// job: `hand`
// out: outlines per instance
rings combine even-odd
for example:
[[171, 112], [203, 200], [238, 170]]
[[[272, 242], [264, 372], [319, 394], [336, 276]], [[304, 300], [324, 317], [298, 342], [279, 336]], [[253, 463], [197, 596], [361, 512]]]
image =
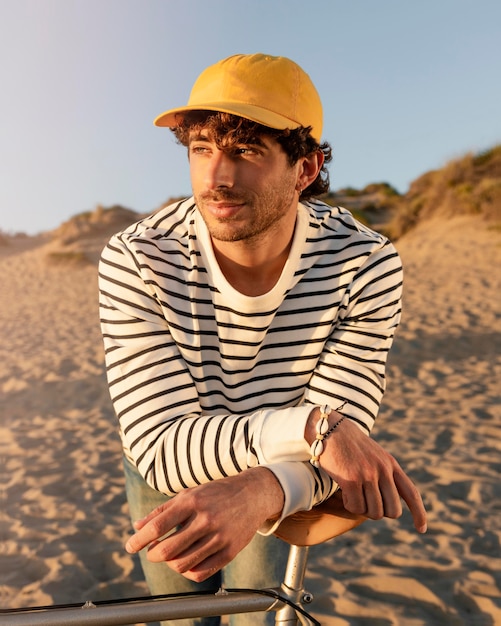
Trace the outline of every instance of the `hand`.
[[[351, 420], [345, 419], [330, 437], [325, 440], [323, 453], [320, 457], [320, 466], [338, 483], [342, 490], [344, 507], [352, 513], [366, 516], [372, 519], [397, 518], [402, 514], [401, 498], [405, 501], [413, 517], [416, 530], [421, 533], [426, 532], [426, 512], [420, 495], [416, 487], [392, 455], [387, 452], [375, 441], [362, 432]], [[314, 438], [314, 425], [319, 418], [318, 408], [309, 417], [305, 438], [311, 443]], [[333, 420], [341, 419], [341, 415], [334, 413]]]
[[269, 519], [278, 518], [283, 508], [284, 494], [275, 476], [265, 468], [258, 467], [247, 470], [236, 476], [213, 481], [181, 492], [166, 503], [154, 510], [145, 518], [135, 523], [136, 533], [127, 541], [126, 548], [128, 552], [134, 553], [148, 546], [148, 559], [153, 562], [164, 562], [175, 571], [196, 582], [203, 581], [230, 562], [251, 540], [258, 529]]

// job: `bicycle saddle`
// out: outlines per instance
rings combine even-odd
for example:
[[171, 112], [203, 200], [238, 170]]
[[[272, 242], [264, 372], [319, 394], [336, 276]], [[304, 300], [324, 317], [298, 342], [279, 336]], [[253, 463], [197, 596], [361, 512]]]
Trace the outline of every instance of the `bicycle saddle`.
[[308, 511], [300, 511], [284, 519], [273, 534], [290, 544], [300, 546], [310, 546], [325, 542], [354, 528], [366, 520], [365, 516], [352, 514], [344, 508], [341, 490], [338, 490], [326, 501]]

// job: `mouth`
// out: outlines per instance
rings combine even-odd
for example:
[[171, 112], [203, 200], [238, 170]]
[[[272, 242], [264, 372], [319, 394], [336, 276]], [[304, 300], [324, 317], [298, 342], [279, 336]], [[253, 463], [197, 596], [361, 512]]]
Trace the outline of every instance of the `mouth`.
[[227, 219], [232, 217], [236, 215], [240, 209], [244, 206], [245, 202], [229, 201], [212, 201], [208, 200], [204, 204], [207, 210], [214, 216], [220, 219]]

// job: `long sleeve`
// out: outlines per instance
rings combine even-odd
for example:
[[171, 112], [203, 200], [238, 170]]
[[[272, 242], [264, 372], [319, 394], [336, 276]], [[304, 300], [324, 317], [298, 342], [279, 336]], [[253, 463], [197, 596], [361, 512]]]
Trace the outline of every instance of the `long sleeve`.
[[305, 397], [311, 404], [320, 404], [329, 398], [341, 404], [346, 400], [347, 404], [343, 410], [368, 434], [372, 428], [386, 387], [385, 366], [395, 333], [401, 319], [402, 269], [400, 258], [391, 244], [386, 244], [370, 256], [357, 273], [350, 287], [345, 293], [339, 320], [325, 345], [308, 386]]

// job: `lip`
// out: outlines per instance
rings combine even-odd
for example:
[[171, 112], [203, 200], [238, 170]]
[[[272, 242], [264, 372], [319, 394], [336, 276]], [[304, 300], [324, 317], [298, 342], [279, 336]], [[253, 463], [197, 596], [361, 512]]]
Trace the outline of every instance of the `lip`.
[[245, 203], [225, 202], [207, 202], [205, 206], [210, 213], [216, 217], [221, 218], [228, 218], [234, 216], [242, 207]]

